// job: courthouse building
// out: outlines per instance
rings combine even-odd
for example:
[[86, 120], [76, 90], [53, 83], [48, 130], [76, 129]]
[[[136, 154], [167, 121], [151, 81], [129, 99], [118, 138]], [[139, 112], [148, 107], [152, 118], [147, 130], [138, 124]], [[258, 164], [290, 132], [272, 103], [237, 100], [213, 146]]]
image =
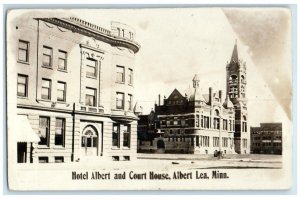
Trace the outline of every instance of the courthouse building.
[[251, 141], [251, 153], [256, 154], [282, 154], [282, 123], [262, 123], [261, 122], [260, 127], [250, 127]]
[[[226, 65], [227, 89], [225, 95], [221, 90], [214, 93], [213, 88], [209, 88], [208, 94], [202, 93], [199, 88], [200, 84], [199, 76], [195, 75], [192, 81], [193, 85], [193, 91], [183, 94], [176, 89], [171, 93], [169, 97], [162, 100], [160, 95], [154, 111], [148, 117], [144, 116], [140, 116], [140, 120], [138, 124], [138, 132], [139, 136], [138, 148], [141, 152], [145, 151], [164, 150], [165, 153], [186, 153], [213, 154], [221, 150], [225, 154], [242, 153], [247, 155], [250, 151], [250, 145], [249, 141], [250, 137], [247, 125], [248, 117], [247, 113], [246, 90], [246, 67], [245, 63], [238, 59], [238, 55], [237, 44], [235, 44], [230, 62]], [[155, 137], [152, 132], [156, 133]]]
[[[116, 22], [111, 22], [111, 30], [109, 30], [75, 17], [65, 18], [32, 18], [28, 16], [23, 16], [13, 22], [13, 34], [8, 36], [8, 43], [13, 45], [8, 46], [8, 54], [13, 61], [9, 67], [14, 67], [17, 87], [17, 118], [19, 122], [18, 132], [8, 132], [12, 137], [16, 135], [17, 144], [18, 162], [59, 162], [82, 161], [89, 159], [96, 160], [106, 158], [114, 160], [129, 160], [135, 158], [137, 147], [137, 118], [133, 111], [134, 95], [134, 86], [135, 56], [141, 46], [135, 40], [135, 32], [130, 26]], [[39, 136], [36, 139], [30, 130]]]

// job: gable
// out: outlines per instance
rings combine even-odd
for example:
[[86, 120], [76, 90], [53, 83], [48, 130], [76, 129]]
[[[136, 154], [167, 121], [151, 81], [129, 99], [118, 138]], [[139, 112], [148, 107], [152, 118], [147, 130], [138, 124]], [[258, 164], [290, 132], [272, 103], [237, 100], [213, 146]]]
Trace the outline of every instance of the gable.
[[168, 100], [174, 101], [175, 100], [180, 100], [184, 98], [182, 94], [176, 89], [174, 89], [174, 90], [167, 99]]
[[174, 89], [174, 90], [166, 100], [166, 105], [175, 105], [184, 104], [182, 103], [186, 102], [186, 98], [176, 89]]

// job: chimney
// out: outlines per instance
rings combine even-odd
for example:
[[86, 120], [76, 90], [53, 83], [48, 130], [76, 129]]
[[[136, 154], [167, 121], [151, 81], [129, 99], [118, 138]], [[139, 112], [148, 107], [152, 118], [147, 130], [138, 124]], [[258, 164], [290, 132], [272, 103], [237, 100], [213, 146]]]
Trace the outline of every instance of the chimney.
[[223, 100], [222, 97], [222, 90], [219, 90], [219, 98], [221, 104]]
[[161, 95], [159, 93], [158, 98], [158, 106], [162, 105], [161, 104]]
[[213, 91], [212, 87], [209, 87], [209, 102], [211, 106], [213, 102]]

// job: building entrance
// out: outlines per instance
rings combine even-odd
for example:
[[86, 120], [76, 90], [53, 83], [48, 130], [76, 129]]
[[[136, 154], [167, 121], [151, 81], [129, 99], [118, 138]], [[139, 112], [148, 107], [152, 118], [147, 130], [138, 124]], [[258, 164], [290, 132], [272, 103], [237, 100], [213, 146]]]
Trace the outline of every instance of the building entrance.
[[86, 127], [88, 128], [84, 129], [81, 140], [82, 154], [86, 156], [97, 156], [98, 150], [99, 137], [97, 132], [94, 128], [90, 127]]

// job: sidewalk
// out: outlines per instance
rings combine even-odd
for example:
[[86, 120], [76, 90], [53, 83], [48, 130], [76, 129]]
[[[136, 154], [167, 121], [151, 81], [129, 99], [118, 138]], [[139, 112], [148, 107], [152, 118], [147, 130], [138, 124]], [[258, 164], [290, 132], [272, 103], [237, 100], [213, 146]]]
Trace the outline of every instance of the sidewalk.
[[[154, 154], [142, 153], [138, 153], [137, 156], [138, 159], [148, 159], [169, 160], [209, 160], [207, 161], [219, 160], [219, 158], [212, 155], [194, 154]], [[279, 155], [272, 155], [252, 154], [228, 154], [223, 157], [222, 160], [241, 161], [248, 162], [246, 161], [259, 162], [274, 162], [281, 163], [283, 158]]]

